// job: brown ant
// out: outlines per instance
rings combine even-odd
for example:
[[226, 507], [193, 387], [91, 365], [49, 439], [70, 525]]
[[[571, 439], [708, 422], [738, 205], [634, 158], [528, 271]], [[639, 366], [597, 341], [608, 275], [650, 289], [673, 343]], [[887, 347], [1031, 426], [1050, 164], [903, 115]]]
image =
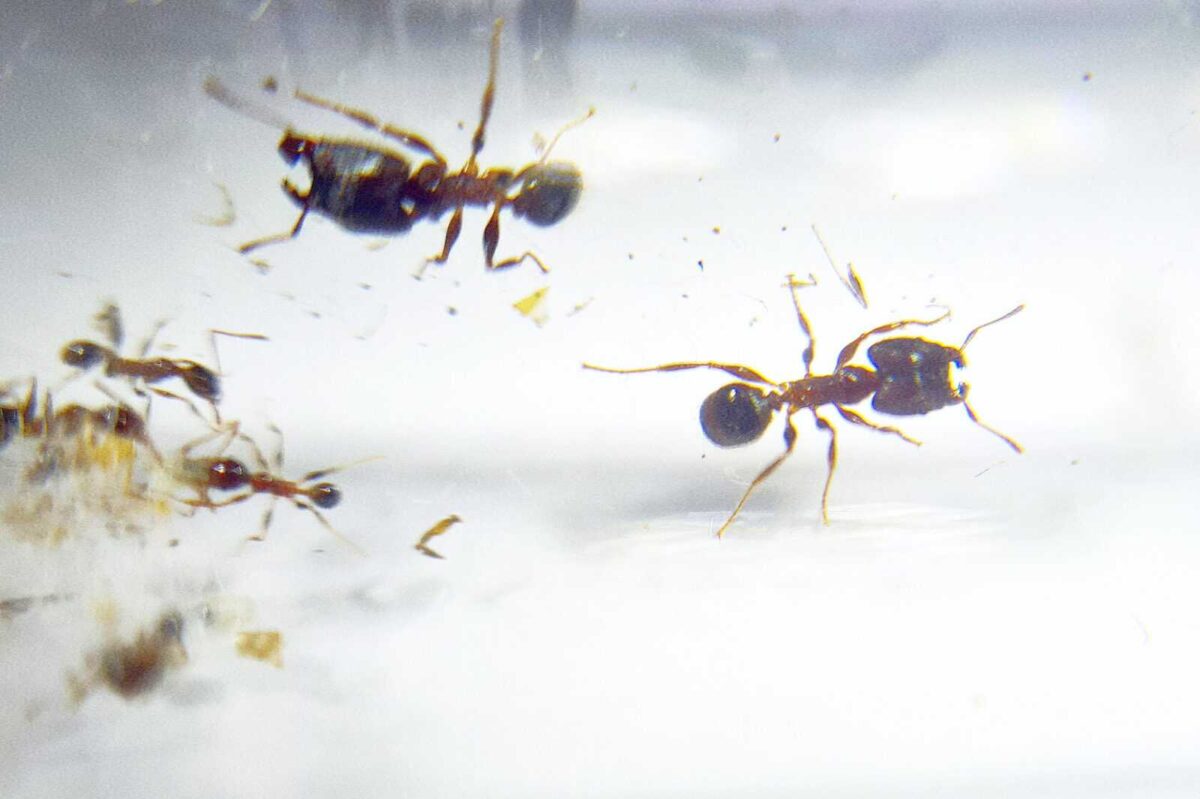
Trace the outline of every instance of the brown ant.
[[1023, 305], [970, 331], [960, 346], [956, 347], [911, 336], [881, 340], [868, 348], [867, 357], [875, 369], [849, 364], [866, 338], [911, 326], [931, 326], [949, 317], [949, 311], [932, 320], [907, 319], [880, 325], [858, 336], [840, 351], [832, 374], [814, 376], [812, 369], [814, 339], [807, 319], [800, 307], [796, 288], [807, 285], [790, 276], [788, 282], [801, 331], [809, 342], [803, 353], [805, 376], [795, 381], [774, 382], [745, 365], [713, 362], [683, 362], [643, 368], [619, 369], [583, 364], [585, 369], [622, 374], [675, 371], [702, 368], [721, 370], [745, 382], [728, 383], [708, 396], [699, 409], [702, 431], [715, 444], [722, 447], [742, 446], [760, 438], [776, 412], [785, 414], [784, 452], [767, 465], [750, 484], [727, 519], [716, 532], [720, 538], [732, 524], [753, 492], [792, 454], [797, 435], [792, 416], [806, 407], [811, 411], [817, 428], [829, 432], [828, 467], [821, 503], [822, 521], [828, 525], [828, 496], [837, 458], [836, 431], [832, 424], [816, 411], [820, 405], [831, 405], [844, 420], [884, 433], [891, 433], [916, 446], [921, 443], [896, 428], [872, 422], [847, 407], [871, 398], [874, 411], [893, 416], [921, 415], [955, 404], [962, 404], [970, 420], [1002, 439], [1018, 454], [1023, 450], [1014, 440], [981, 422], [966, 400], [968, 385], [952, 382], [950, 367], [964, 367], [966, 346], [981, 329], [1016, 315]]
[[149, 630], [140, 631], [131, 643], [114, 643], [89, 657], [88, 661], [93, 673], [88, 678], [68, 677], [68, 684], [76, 701], [82, 701], [95, 684], [101, 683], [123, 698], [130, 699], [147, 694], [161, 683], [168, 670], [181, 667], [187, 662], [187, 653], [182, 641], [184, 622], [183, 616], [174, 610], [163, 614]]
[[18, 404], [0, 405], [0, 447], [4, 446], [14, 437], [56, 439], [77, 437], [84, 435], [93, 440], [99, 435], [106, 434], [129, 440], [145, 447], [158, 460], [162, 460], [148, 435], [145, 417], [125, 404], [118, 402], [98, 408], [88, 408], [74, 403], [54, 410], [51, 395], [47, 391], [43, 407], [39, 409], [37, 381], [33, 379], [23, 400]]
[[[194, 395], [210, 404], [218, 421], [220, 417], [216, 407], [221, 397], [220, 379], [217, 372], [193, 360], [161, 357], [147, 358], [153, 339], [166, 323], [160, 320], [143, 344], [137, 357], [122, 357], [117, 352], [123, 342], [124, 336], [119, 309], [110, 303], [96, 317], [106, 328], [111, 347], [87, 340], [76, 340], [66, 344], [61, 353], [61, 360], [69, 366], [85, 371], [102, 363], [106, 377], [123, 376], [142, 383], [151, 384], [174, 378], [180, 378]], [[210, 330], [214, 354], [216, 350], [215, 337], [221, 335], [262, 340], [266, 338], [260, 334]], [[150, 388], [155, 394], [175, 399], [183, 399], [170, 392], [156, 388]]]
[[[530, 258], [545, 273], [549, 268], [531, 251], [496, 262], [495, 253], [499, 242], [501, 209], [510, 208], [515, 216], [540, 227], [556, 225], [575, 208], [583, 188], [581, 173], [572, 162], [546, 160], [561, 134], [591, 116], [594, 110], [560, 130], [544, 149], [539, 160], [515, 171], [506, 167], [481, 170], [476, 161], [484, 145], [486, 127], [492, 113], [503, 19], [495, 20], [490, 47], [488, 77], [482, 97], [480, 119], [472, 139], [471, 154], [459, 172], [452, 171], [446, 158], [424, 137], [381, 121], [367, 112], [297, 90], [292, 95], [301, 102], [345, 116], [364, 127], [402, 143], [427, 160], [416, 165], [395, 150], [345, 139], [320, 138], [304, 135], [232, 94], [213, 76], [204, 81], [205, 92], [229, 107], [285, 130], [278, 148], [283, 161], [292, 166], [302, 160], [311, 174], [311, 184], [306, 194], [285, 178], [282, 189], [302, 209], [291, 230], [251, 241], [238, 247], [242, 253], [296, 237], [310, 211], [326, 216], [347, 230], [360, 233], [403, 234], [421, 219], [435, 220], [452, 210], [441, 252], [427, 259], [426, 264], [446, 262], [459, 236], [465, 206], [495, 206], [482, 235], [487, 269], [506, 269]], [[277, 86], [271, 78], [263, 86], [270, 92]]]
[[[192, 509], [207, 508], [211, 510], [240, 503], [258, 494], [270, 495], [272, 499], [262, 518], [259, 532], [248, 539], [263, 542], [273, 517], [274, 503], [279, 498], [284, 498], [300, 509], [310, 511], [327, 531], [362, 555], [362, 550], [333, 527], [320, 511], [334, 508], [341, 502], [342, 494], [338, 486], [320, 479], [344, 467], [326, 468], [310, 472], [295, 481], [276, 476], [258, 445], [250, 437], [240, 433], [236, 422], [183, 446], [175, 466], [173, 478], [195, 490], [196, 498], [178, 500]], [[225, 437], [225, 441], [217, 450], [223, 452], [235, 436], [247, 442], [253, 451], [258, 467], [257, 472], [240, 460], [219, 455], [211, 457], [192, 457], [193, 450], [219, 437]], [[239, 491], [243, 492], [223, 499], [212, 499], [211, 491]], [[282, 444], [275, 457], [274, 472], [282, 470]], [[279, 429], [271, 426], [272, 431], [279, 435]]]

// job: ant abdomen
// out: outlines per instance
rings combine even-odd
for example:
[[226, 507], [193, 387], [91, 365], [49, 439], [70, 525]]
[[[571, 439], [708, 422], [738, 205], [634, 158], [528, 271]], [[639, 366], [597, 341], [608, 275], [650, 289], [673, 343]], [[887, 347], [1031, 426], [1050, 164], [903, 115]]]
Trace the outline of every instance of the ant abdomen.
[[511, 202], [515, 216], [527, 218], [532, 224], [544, 227], [556, 224], [566, 217], [577, 205], [583, 188], [582, 175], [575, 165], [568, 162], [535, 163], [524, 175], [519, 193]]
[[70, 343], [63, 348], [60, 359], [67, 365], [84, 369], [89, 368], [103, 361], [107, 353], [106, 348], [89, 341], [78, 340]]
[[703, 403], [700, 410], [700, 423], [705, 436], [715, 444], [722, 447], [735, 447], [753, 442], [761, 436], [770, 422], [773, 410], [764, 392], [747, 384], [731, 383], [710, 394]]
[[214, 460], [208, 464], [207, 475], [207, 487], [218, 490], [233, 490], [246, 486], [250, 481], [250, 473], [246, 466], [239, 461], [231, 458], [223, 458]]
[[341, 500], [341, 491], [334, 485], [330, 483], [319, 483], [311, 488], [308, 493], [308, 496], [315, 505], [323, 509], [329, 509], [338, 505]]
[[214, 403], [220, 399], [220, 379], [213, 371], [199, 364], [190, 364], [181, 370], [180, 375], [188, 387], [196, 396]]
[[925, 414], [963, 401], [962, 387], [955, 387], [950, 380], [950, 365], [962, 366], [962, 352], [958, 349], [919, 338], [894, 338], [875, 343], [868, 350], [867, 357], [877, 369], [879, 384], [871, 405], [878, 412], [897, 416]]

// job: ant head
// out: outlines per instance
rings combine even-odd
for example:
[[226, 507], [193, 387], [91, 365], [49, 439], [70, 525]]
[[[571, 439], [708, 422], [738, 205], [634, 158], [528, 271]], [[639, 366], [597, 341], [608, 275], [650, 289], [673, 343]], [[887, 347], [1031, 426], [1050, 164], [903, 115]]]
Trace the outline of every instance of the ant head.
[[700, 409], [700, 421], [704, 434], [715, 444], [722, 447], [740, 446], [757, 440], [763, 433], [770, 422], [773, 410], [765, 392], [755, 387], [740, 383], [731, 383], [715, 391], [706, 398]]
[[134, 440], [146, 438], [145, 423], [142, 417], [131, 409], [124, 406], [109, 406], [99, 412], [103, 425], [110, 429], [115, 436]]
[[193, 363], [181, 371], [181, 376], [189, 388], [196, 396], [214, 403], [220, 399], [220, 379], [213, 371], [202, 365]]
[[106, 348], [93, 342], [81, 340], [77, 340], [66, 345], [62, 351], [61, 358], [64, 363], [71, 366], [83, 369], [89, 368], [103, 361], [108, 353]]
[[544, 227], [556, 224], [568, 215], [577, 205], [583, 186], [581, 174], [576, 166], [568, 162], [535, 163], [524, 172], [518, 194], [511, 202], [514, 214], [527, 219], [533, 224]]
[[250, 471], [242, 462], [230, 458], [212, 460], [208, 467], [208, 487], [220, 490], [234, 490], [246, 486], [250, 481]]
[[890, 338], [873, 344], [868, 350], [867, 357], [877, 369], [879, 383], [871, 406], [878, 412], [897, 416], [925, 414], [964, 401], [966, 389], [965, 384], [954, 385], [951, 380], [951, 366], [962, 367], [964, 354], [957, 348], [919, 338]]
[[329, 509], [337, 506], [341, 500], [341, 491], [333, 484], [326, 482], [322, 482], [313, 486], [308, 490], [307, 495], [316, 506], [323, 509]]
[[290, 166], [294, 166], [301, 157], [309, 153], [312, 144], [312, 140], [295, 134], [289, 131], [283, 135], [278, 146], [278, 150], [282, 159]]

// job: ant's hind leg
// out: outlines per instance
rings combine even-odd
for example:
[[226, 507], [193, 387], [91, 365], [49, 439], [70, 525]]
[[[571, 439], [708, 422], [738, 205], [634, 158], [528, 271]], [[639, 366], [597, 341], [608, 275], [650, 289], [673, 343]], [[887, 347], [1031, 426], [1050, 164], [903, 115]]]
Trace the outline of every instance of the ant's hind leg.
[[834, 407], [843, 418], [852, 423], [864, 426], [879, 432], [893, 434], [899, 437], [905, 441], [914, 445], [920, 446], [921, 442], [909, 436], [901, 431], [897, 428], [878, 424], [867, 419], [855, 412], [842, 406], [834, 404]]
[[742, 365], [713, 362], [683, 362], [664, 364], [659, 366], [623, 369], [603, 367], [584, 362], [581, 367], [590, 370], [611, 373], [624, 374], [678, 371], [699, 368], [708, 368], [720, 370], [746, 381], [773, 387], [777, 385], [751, 368]]
[[756, 476], [742, 496], [732, 513], [717, 531], [716, 536], [721, 539], [724, 533], [733, 523], [754, 490], [768, 478], [792, 453], [797, 436], [790, 412], [787, 417], [784, 435], [785, 451], [768, 465], [765, 469]]

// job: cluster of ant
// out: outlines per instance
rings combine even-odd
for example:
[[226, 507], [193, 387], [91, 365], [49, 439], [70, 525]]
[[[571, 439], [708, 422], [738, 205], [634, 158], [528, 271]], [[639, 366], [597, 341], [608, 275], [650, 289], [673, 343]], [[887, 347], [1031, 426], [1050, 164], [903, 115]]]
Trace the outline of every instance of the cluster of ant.
[[[75, 512], [81, 504], [86, 511], [105, 510], [111, 522], [133, 519], [132, 509], [159, 510], [174, 506], [186, 513], [235, 505], [261, 494], [284, 499], [313, 514], [326, 529], [341, 537], [319, 511], [337, 506], [342, 494], [334, 484], [321, 480], [334, 469], [315, 470], [294, 481], [279, 475], [281, 455], [270, 466], [260, 447], [233, 422], [222, 420], [217, 407], [222, 395], [219, 371], [193, 360], [149, 355], [153, 333], [135, 357], [119, 355], [124, 336], [118, 308], [110, 304], [97, 317], [107, 332], [108, 344], [82, 339], [65, 344], [60, 353], [61, 362], [75, 370], [68, 380], [93, 371], [100, 372], [94, 384], [109, 401], [95, 408], [76, 403], [55, 405], [55, 391], [41, 390], [33, 377], [22, 395], [10, 390], [0, 400], [0, 449], [22, 441], [34, 446], [13, 503], [4, 510], [5, 521], [22, 537], [56, 543], [71, 532]], [[182, 445], [172, 457], [165, 457], [150, 435], [148, 420], [152, 397], [163, 397], [181, 401], [210, 428], [205, 434]], [[255, 466], [225, 454], [235, 438], [249, 446]], [[134, 393], [145, 401], [142, 411], [120, 397], [117, 380], [129, 381]], [[262, 539], [271, 521], [273, 501], [263, 518], [261, 530], [250, 538]], [[174, 380], [186, 388], [190, 398], [162, 387]], [[56, 508], [51, 487], [71, 493]], [[262, 335], [212, 331], [213, 336], [224, 335], [262, 339]], [[211, 408], [211, 420], [198, 409], [192, 399], [204, 402]], [[212, 447], [217, 454], [197, 455], [204, 447]]]
[[[289, 166], [303, 162], [312, 181], [306, 192], [284, 179], [283, 191], [302, 209], [290, 231], [249, 241], [238, 249], [244, 253], [296, 237], [310, 211], [324, 216], [348, 231], [402, 235], [420, 220], [435, 221], [452, 210], [441, 252], [425, 263], [445, 263], [459, 235], [465, 206], [493, 207], [483, 235], [484, 262], [489, 271], [510, 267], [529, 259], [545, 272], [546, 264], [532, 252], [496, 261], [500, 213], [505, 208], [539, 226], [557, 225], [573, 210], [582, 191], [582, 175], [573, 163], [547, 161], [550, 151], [564, 131], [590, 117], [593, 111], [566, 126], [552, 139], [539, 160], [520, 169], [494, 168], [481, 171], [478, 162], [493, 107], [502, 20], [497, 20], [492, 33], [488, 75], [469, 157], [460, 171], [450, 171], [447, 160], [423, 136], [384, 122], [369, 113], [296, 89], [292, 96], [303, 103], [338, 114], [413, 151], [413, 160], [396, 150], [352, 140], [305, 135], [267, 111], [235, 95], [213, 77], [204, 82], [207, 94], [233, 109], [283, 129], [278, 151]], [[817, 410], [830, 405], [845, 421], [919, 444], [897, 428], [872, 422], [848, 407], [869, 399], [875, 412], [893, 416], [920, 415], [961, 403], [972, 421], [1000, 438], [1018, 454], [1023, 450], [1014, 440], [981, 422], [966, 401], [967, 384], [956, 382], [951, 370], [965, 365], [964, 348], [981, 328], [1017, 314], [1022, 306], [971, 330], [960, 347], [916, 337], [896, 337], [873, 343], [866, 351], [871, 367], [850, 364], [868, 338], [909, 327], [935, 325], [950, 314], [927, 320], [907, 319], [873, 327], [842, 348], [831, 374], [813, 374], [813, 336], [795, 290], [802, 284], [789, 275], [788, 283], [799, 325], [808, 342], [803, 355], [805, 374], [799, 379], [776, 382], [745, 365], [713, 362], [681, 362], [626, 370], [585, 364], [583, 368], [616, 373], [666, 372], [702, 368], [720, 370], [741, 380], [714, 391], [701, 405], [700, 422], [705, 435], [718, 447], [740, 446], [759, 439], [777, 412], [785, 416], [784, 450], [755, 477], [716, 534], [722, 537], [754, 491], [791, 455], [798, 435], [791, 417], [808, 408], [818, 429], [828, 433], [827, 474], [822, 495], [821, 517], [828, 524], [829, 491], [838, 458], [835, 426]], [[866, 307], [861, 285], [852, 271], [845, 283]], [[270, 77], [263, 86], [273, 93], [279, 86]]]

